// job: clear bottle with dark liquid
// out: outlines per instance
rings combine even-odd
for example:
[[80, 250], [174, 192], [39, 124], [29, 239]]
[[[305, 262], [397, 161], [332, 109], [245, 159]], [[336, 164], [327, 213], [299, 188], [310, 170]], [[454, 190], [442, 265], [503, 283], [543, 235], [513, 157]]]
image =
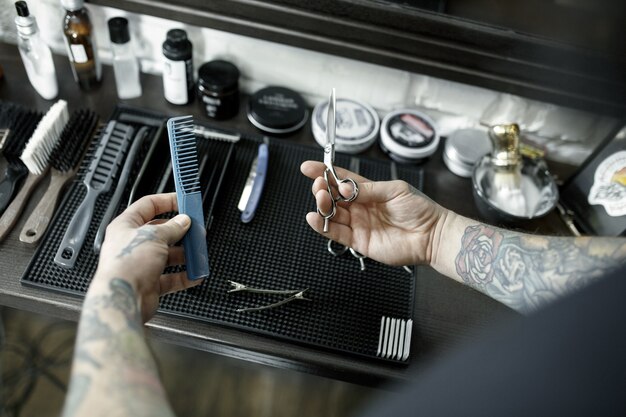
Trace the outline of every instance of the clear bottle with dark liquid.
[[66, 12], [63, 23], [63, 30], [68, 56], [70, 60], [74, 77], [81, 89], [89, 90], [99, 85], [101, 80], [101, 64], [98, 58], [97, 47], [94, 30], [92, 26], [88, 11], [84, 6], [84, 0], [61, 0], [61, 4], [65, 8]]

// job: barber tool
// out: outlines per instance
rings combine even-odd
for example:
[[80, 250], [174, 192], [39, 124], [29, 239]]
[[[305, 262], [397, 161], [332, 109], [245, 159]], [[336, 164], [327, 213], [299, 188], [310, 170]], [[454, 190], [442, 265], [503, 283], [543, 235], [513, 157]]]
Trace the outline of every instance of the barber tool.
[[49, 186], [36, 207], [23, 226], [20, 236], [20, 241], [30, 244], [36, 244], [43, 236], [51, 220], [60, 195], [65, 186], [75, 175], [78, 169], [79, 163], [89, 143], [97, 123], [98, 117], [93, 111], [85, 109], [73, 112], [59, 140], [50, 157], [51, 173]]
[[199, 176], [196, 140], [192, 116], [180, 116], [168, 120], [167, 125], [170, 146], [172, 166], [177, 196], [179, 213], [188, 215], [191, 219], [191, 226], [183, 238], [183, 244], [185, 253], [187, 273], [188, 278], [192, 280], [209, 277], [209, 268], [207, 244]]
[[[199, 136], [205, 139], [236, 143], [241, 139], [241, 135], [234, 133], [227, 133], [207, 128], [201, 125], [194, 125], [193, 133], [197, 136]], [[169, 184], [172, 172], [171, 167], [172, 169], [171, 160], [167, 164], [166, 168], [157, 188], [157, 193], [161, 193], [170, 188], [167, 185]], [[202, 174], [203, 170], [198, 169]], [[229, 157], [231, 152], [229, 151]]]
[[[358, 184], [353, 179], [349, 178], [340, 179], [337, 174], [334, 167], [335, 149], [335, 105], [336, 101], [335, 90], [333, 87], [329, 101], [329, 107], [327, 119], [326, 140], [326, 144], [324, 148], [324, 163], [326, 167], [323, 174], [331, 201], [331, 211], [327, 214], [322, 213], [317, 207], [317, 212], [324, 220], [323, 232], [328, 232], [329, 221], [336, 215], [336, 202], [352, 202], [357, 198], [359, 191]], [[340, 193], [339, 186], [343, 183], [350, 183], [352, 186], [352, 194], [347, 198]], [[337, 189], [337, 196], [333, 196], [331, 181], [328, 174], [331, 175]]]
[[345, 252], [349, 251], [353, 257], [355, 257], [359, 262], [361, 271], [365, 271], [366, 269], [364, 260], [367, 256], [361, 254], [348, 246], [342, 245], [330, 239], [327, 242], [327, 248], [328, 252], [334, 256], [342, 256]]
[[[352, 248], [339, 244], [335, 242], [330, 238], [327, 243], [327, 248], [330, 253], [335, 256], [340, 256], [344, 254], [348, 250], [359, 262], [361, 272], [366, 270], [364, 259], [367, 257], [356, 251]], [[360, 160], [356, 157], [352, 157], [350, 161], [350, 165], [349, 167], [350, 171], [358, 175], [360, 171]], [[338, 249], [333, 248], [333, 244], [340, 245]]]
[[0, 127], [3, 139], [0, 147], [4, 156], [8, 163], [5, 172], [3, 180], [0, 183], [0, 215], [3, 213], [13, 198], [18, 187], [17, 186], [28, 173], [28, 170], [20, 158], [26, 144], [32, 135], [42, 117], [41, 113], [24, 109], [16, 105], [8, 103], [3, 103], [0, 113]]
[[251, 168], [238, 204], [238, 209], [242, 212], [241, 219], [242, 223], [249, 223], [253, 218], [261, 198], [267, 173], [269, 153], [268, 144], [269, 140], [266, 136], [263, 143], [259, 145], [257, 156], [252, 163]]
[[[205, 227], [207, 231], [210, 230], [213, 220], [213, 212], [217, 203], [227, 171], [234, 154], [235, 144], [231, 143], [225, 157], [221, 161], [221, 169], [218, 169], [214, 163], [209, 177], [207, 181], [203, 181], [206, 185], [203, 195], [203, 206], [206, 216]], [[207, 200], [207, 195], [211, 195], [211, 199]], [[201, 173], [205, 170], [201, 169]], [[201, 177], [205, 177], [203, 173]]]
[[25, 147], [20, 158], [29, 171], [23, 186], [0, 218], [0, 241], [4, 240], [17, 221], [36, 186], [48, 174], [50, 156], [59, 139], [64, 128], [69, 119], [69, 115], [66, 101], [59, 99], [49, 110], [39, 123]]
[[123, 167], [121, 173], [117, 182], [115, 191], [110, 201], [106, 211], [102, 219], [93, 244], [94, 253], [98, 254], [104, 239], [106, 228], [111, 221], [118, 208], [122, 195], [125, 189], [138, 152], [142, 145], [149, 131], [149, 127], [143, 126], [137, 132], [134, 137], [133, 142], [129, 150]]
[[[351, 99], [345, 98], [338, 98], [336, 104], [337, 121], [336, 140], [336, 151], [352, 154], [356, 154], [364, 151], [376, 142], [379, 133], [380, 125], [380, 118], [374, 109], [366, 103]], [[323, 147], [326, 140], [326, 124], [325, 117], [328, 110], [328, 101], [322, 101], [316, 105], [312, 113], [311, 120], [311, 126], [313, 135], [317, 143]]]
[[[158, 144], [165, 129], [165, 123], [160, 121], [156, 129], [152, 136], [151, 142], [135, 180], [132, 185], [126, 205], [127, 207], [142, 196], [153, 192], [153, 189], [147, 190], [143, 187], [145, 182], [146, 176], [153, 176], [148, 168], [155, 155]], [[170, 165], [170, 158], [165, 155]], [[171, 165], [170, 166], [171, 171]]]
[[281, 306], [295, 300], [301, 300], [310, 301], [310, 299], [304, 297], [304, 295], [309, 289], [299, 290], [282, 290], [262, 289], [250, 287], [240, 283], [230, 280], [229, 282], [233, 288], [227, 291], [227, 293], [246, 292], [262, 294], [285, 295], [289, 297], [274, 303], [261, 306], [237, 309], [236, 312], [250, 312], [271, 309]]
[[101, 137], [94, 156], [84, 177], [83, 183], [87, 190], [86, 196], [74, 214], [56, 254], [54, 260], [56, 264], [69, 269], [73, 268], [86, 236], [91, 222], [97, 199], [101, 194], [109, 191], [125, 152], [128, 146], [134, 130], [131, 126], [113, 121], [109, 121]]
[[202, 137], [206, 139], [220, 140], [223, 141], [236, 143], [241, 139], [241, 135], [237, 133], [228, 133], [210, 129], [200, 125], [194, 125], [194, 134]]
[[381, 320], [380, 327], [378, 345], [376, 356], [384, 358], [406, 361], [410, 354], [411, 340], [413, 324], [413, 319], [406, 319], [394, 318], [386, 316], [381, 316]]

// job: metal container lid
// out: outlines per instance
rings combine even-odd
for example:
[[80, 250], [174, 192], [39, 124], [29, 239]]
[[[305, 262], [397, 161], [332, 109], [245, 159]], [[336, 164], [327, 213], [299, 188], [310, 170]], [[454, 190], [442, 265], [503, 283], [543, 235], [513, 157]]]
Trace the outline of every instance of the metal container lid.
[[436, 150], [439, 144], [440, 139], [437, 128], [433, 120], [425, 114], [413, 109], [402, 109], [391, 112], [383, 118], [380, 131], [380, 139], [381, 147], [384, 151], [389, 153], [392, 158], [404, 162], [416, 162], [433, 154]]
[[270, 86], [262, 89], [254, 93], [250, 98], [248, 104], [248, 118], [253, 125], [266, 132], [279, 134], [292, 132], [297, 130], [305, 124], [309, 114], [306, 103], [300, 94], [287, 88], [274, 86]]
[[[372, 107], [365, 103], [350, 99], [342, 98], [337, 98], [336, 103], [336, 147], [337, 151], [354, 154], [364, 151], [376, 141], [379, 132], [380, 122], [378, 115]], [[312, 132], [317, 142], [320, 146], [324, 147], [326, 143], [326, 122], [328, 110], [328, 100], [318, 103], [314, 108], [311, 120]]]
[[454, 132], [446, 139], [443, 155], [444, 162], [450, 171], [459, 176], [468, 178], [471, 177], [474, 166], [484, 155], [490, 152], [492, 148], [490, 140], [486, 132], [476, 129], [462, 129]]

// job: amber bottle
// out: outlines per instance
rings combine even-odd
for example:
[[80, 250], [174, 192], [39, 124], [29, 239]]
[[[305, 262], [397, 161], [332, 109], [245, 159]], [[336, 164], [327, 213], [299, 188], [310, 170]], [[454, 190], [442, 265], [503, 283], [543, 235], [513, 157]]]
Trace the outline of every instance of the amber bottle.
[[88, 11], [84, 6], [84, 0], [61, 0], [61, 4], [65, 8], [66, 12], [63, 23], [63, 30], [68, 56], [70, 60], [74, 77], [81, 89], [88, 90], [92, 89], [100, 84], [101, 76], [101, 64], [98, 58], [97, 46], [93, 27], [89, 15]]

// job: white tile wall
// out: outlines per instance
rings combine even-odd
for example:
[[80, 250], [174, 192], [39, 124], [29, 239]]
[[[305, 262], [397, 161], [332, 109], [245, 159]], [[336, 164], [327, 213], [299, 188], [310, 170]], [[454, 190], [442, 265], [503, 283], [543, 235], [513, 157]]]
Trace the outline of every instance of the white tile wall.
[[[551, 159], [580, 163], [617, 124], [615, 119], [531, 100], [486, 89], [384, 67], [206, 28], [201, 28], [150, 16], [138, 15], [110, 8], [88, 5], [98, 38], [100, 54], [104, 62], [109, 62], [111, 57], [106, 22], [112, 16], [124, 16], [129, 19], [135, 51], [141, 60], [142, 71], [157, 74], [161, 71], [161, 45], [169, 28], [180, 27], [186, 30], [194, 46], [194, 64], [196, 68], [202, 63], [217, 58], [231, 60], [242, 72], [241, 89], [249, 93], [267, 85], [281, 85], [299, 91], [311, 105], [326, 98], [331, 86], [337, 87], [338, 96], [348, 96], [371, 103], [382, 116], [390, 110], [405, 107], [421, 108], [438, 122], [442, 136], [462, 127], [476, 127], [489, 123], [517, 121], [525, 132], [547, 148]], [[55, 52], [65, 54], [61, 33], [62, 10], [58, 0], [29, 0], [29, 6], [38, 19], [40, 29]], [[15, 37], [13, 0], [0, 0], [0, 39], [15, 43]]]

